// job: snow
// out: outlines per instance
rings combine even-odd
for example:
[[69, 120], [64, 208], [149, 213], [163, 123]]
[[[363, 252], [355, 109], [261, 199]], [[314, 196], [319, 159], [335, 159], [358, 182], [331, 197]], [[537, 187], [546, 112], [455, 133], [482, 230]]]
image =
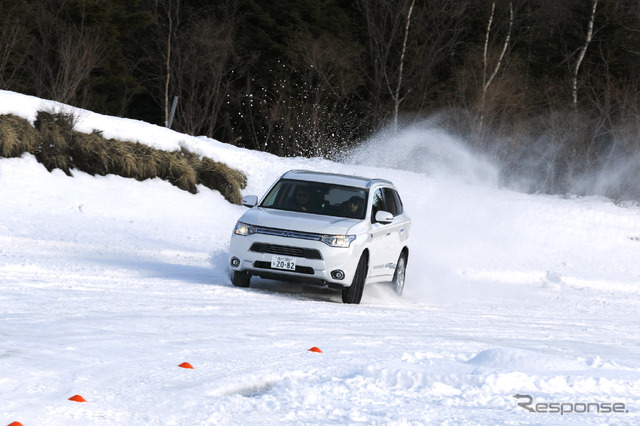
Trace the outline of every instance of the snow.
[[[234, 147], [204, 137], [191, 137], [142, 122], [105, 116], [10, 92], [0, 91], [0, 114], [12, 113], [33, 120], [38, 109], [74, 111], [79, 117], [78, 130], [103, 130], [104, 136], [138, 141], [171, 151], [183, 146], [242, 170], [249, 177], [245, 194], [261, 194], [282, 173], [292, 167], [390, 178], [397, 185], [414, 224], [405, 295], [397, 297], [387, 285], [367, 286], [361, 305], [344, 305], [336, 291], [254, 278], [248, 290], [231, 286], [225, 260], [231, 229], [245, 208], [227, 203], [219, 193], [201, 187], [195, 196], [160, 180], [136, 181], [115, 176], [95, 177], [75, 171], [72, 178], [59, 171], [49, 173], [30, 156], [0, 160], [0, 424], [55, 425], [338, 424], [640, 424], [640, 206], [618, 206], [603, 198], [566, 198], [510, 192], [497, 187], [489, 163], [468, 153], [438, 129], [411, 129], [400, 135], [402, 151], [380, 156], [385, 141], [377, 140], [338, 163], [320, 159], [284, 158]], [[532, 413], [518, 405], [517, 395], [530, 395], [536, 403], [588, 404], [623, 403], [626, 412], [597, 413], [592, 404], [590, 412]], [[433, 154], [420, 157], [422, 143]], [[182, 362], [190, 362], [194, 369], [178, 368]], [[69, 401], [78, 394], [88, 402]], [[455, 167], [447, 176], [446, 160]], [[307, 351], [316, 345], [323, 353]]]

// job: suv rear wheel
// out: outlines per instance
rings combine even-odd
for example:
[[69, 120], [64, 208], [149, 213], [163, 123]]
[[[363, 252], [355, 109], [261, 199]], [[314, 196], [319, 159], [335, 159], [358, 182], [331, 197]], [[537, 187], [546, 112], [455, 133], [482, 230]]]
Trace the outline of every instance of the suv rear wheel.
[[401, 295], [403, 292], [405, 280], [407, 260], [405, 253], [401, 253], [397, 263], [392, 283], [394, 289], [397, 295]]

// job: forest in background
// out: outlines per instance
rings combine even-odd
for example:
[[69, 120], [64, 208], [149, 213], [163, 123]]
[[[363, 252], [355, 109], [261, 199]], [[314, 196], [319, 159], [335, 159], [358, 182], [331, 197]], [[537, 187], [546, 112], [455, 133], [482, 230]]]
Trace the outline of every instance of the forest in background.
[[[500, 163], [503, 182], [518, 180], [525, 190], [553, 193], [597, 193], [619, 200], [640, 198], [640, 5], [637, 0], [283, 0], [0, 0], [0, 88], [54, 100], [105, 114], [139, 119], [162, 125], [168, 122], [173, 101], [177, 97], [172, 129], [192, 135], [204, 135], [233, 144], [285, 156], [333, 156], [381, 130], [430, 122], [465, 140], [469, 148]], [[605, 172], [612, 177], [605, 182], [597, 177]]]

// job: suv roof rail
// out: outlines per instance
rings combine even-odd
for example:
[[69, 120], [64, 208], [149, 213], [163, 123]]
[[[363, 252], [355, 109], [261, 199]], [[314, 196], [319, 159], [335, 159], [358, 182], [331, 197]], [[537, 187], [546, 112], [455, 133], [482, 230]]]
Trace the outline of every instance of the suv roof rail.
[[388, 180], [379, 178], [371, 178], [360, 176], [353, 174], [353, 175], [334, 173], [314, 171], [310, 170], [297, 169], [293, 169], [284, 173], [281, 177], [282, 178], [286, 177], [290, 175], [302, 174], [323, 176], [327, 176], [344, 177], [354, 179], [358, 179], [366, 182], [366, 187], [369, 188], [375, 184], [380, 183], [387, 184], [393, 186], [392, 182]]

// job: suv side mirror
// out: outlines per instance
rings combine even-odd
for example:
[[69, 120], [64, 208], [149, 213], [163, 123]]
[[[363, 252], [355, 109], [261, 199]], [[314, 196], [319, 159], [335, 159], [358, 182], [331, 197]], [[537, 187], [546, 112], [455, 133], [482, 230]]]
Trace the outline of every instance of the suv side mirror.
[[258, 203], [258, 197], [255, 195], [248, 195], [243, 197], [242, 201], [242, 205], [250, 208], [256, 206]]
[[384, 211], [381, 210], [376, 213], [375, 217], [375, 221], [380, 223], [387, 224], [393, 222], [393, 216], [391, 213]]

